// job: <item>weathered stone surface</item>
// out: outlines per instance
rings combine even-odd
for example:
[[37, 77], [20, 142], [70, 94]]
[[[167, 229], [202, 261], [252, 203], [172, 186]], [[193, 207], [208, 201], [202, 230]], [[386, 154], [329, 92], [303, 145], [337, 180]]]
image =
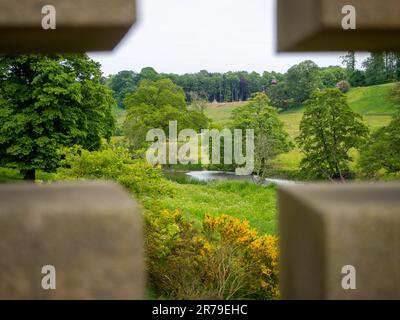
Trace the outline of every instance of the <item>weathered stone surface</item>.
[[[282, 187], [279, 192], [279, 213], [281, 252], [281, 291], [284, 299], [400, 299], [400, 184], [360, 185], [319, 185]], [[342, 266], [351, 265], [356, 268], [356, 290], [343, 290], [342, 285]]]
[[[400, 1], [396, 0], [302, 0], [278, 0], [278, 50], [282, 52], [299, 51], [393, 51], [400, 50]], [[356, 9], [357, 30], [343, 30], [342, 25], [342, 8], [346, 5], [353, 5]]]
[[[135, 21], [136, 17], [136, 11], [135, 0], [54, 0], [50, 1], [44, 0], [26, 0], [22, 1], [10, 0], [0, 0], [0, 53], [51, 53], [96, 51], [111, 50], [116, 46]], [[44, 16], [41, 9], [46, 5], [53, 5], [56, 9], [56, 30], [43, 30], [42, 25], [42, 20]]]
[[[24, 184], [0, 185], [0, 299], [143, 299], [145, 285], [142, 228], [140, 209], [123, 189], [113, 183], [69, 183], [45, 185]], [[44, 265], [53, 265], [56, 269], [56, 290], [43, 290], [41, 283], [44, 276], [41, 272]]]

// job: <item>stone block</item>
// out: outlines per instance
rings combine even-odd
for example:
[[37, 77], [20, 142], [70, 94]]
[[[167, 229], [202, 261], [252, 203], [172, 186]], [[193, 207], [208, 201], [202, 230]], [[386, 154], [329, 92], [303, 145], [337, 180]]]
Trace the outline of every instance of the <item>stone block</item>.
[[[145, 281], [142, 224], [140, 207], [136, 203], [121, 187], [111, 183], [81, 182], [83, 183], [60, 183], [46, 185], [20, 184], [0, 185], [0, 299], [143, 299], [145, 295]], [[42, 281], [46, 274], [42, 274], [42, 267], [49, 265], [55, 267], [56, 290], [43, 290]]]
[[[10, 0], [0, 0], [0, 53], [61, 53], [111, 50], [117, 45], [136, 20], [136, 9], [135, 0], [26, 0], [22, 1]], [[48, 15], [42, 13], [42, 9], [47, 5], [52, 5], [56, 11], [56, 29], [43, 29], [42, 20]]]
[[[281, 289], [283, 299], [400, 299], [400, 184], [388, 184], [338, 185], [314, 185], [281, 187], [279, 191], [279, 221], [281, 261]], [[355, 289], [343, 289], [342, 281], [348, 273], [343, 270], [344, 266], [351, 266], [355, 268]]]
[[[285, 52], [308, 51], [400, 51], [400, 1], [395, 0], [302, 0], [278, 0], [278, 51]], [[342, 20], [345, 15], [341, 11], [345, 5], [352, 5], [356, 10], [356, 30], [343, 30], [342, 25]]]

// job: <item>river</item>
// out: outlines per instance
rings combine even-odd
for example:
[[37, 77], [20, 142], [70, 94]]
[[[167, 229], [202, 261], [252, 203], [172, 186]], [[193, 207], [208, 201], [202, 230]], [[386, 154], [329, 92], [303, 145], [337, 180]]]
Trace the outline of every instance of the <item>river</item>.
[[[216, 171], [168, 171], [167, 175], [182, 176], [187, 176], [194, 180], [206, 182], [213, 181], [227, 181], [231, 180], [244, 181], [248, 181], [253, 182], [253, 176], [249, 175], [243, 176], [236, 175], [234, 172]], [[265, 179], [265, 184], [290, 185], [300, 184], [302, 183], [290, 180], [270, 178]]]

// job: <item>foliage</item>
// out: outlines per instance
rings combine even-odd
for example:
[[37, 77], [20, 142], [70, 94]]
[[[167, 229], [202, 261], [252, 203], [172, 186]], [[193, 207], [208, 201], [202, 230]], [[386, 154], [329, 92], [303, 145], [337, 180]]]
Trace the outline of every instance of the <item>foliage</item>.
[[294, 105], [298, 106], [308, 99], [314, 90], [322, 87], [322, 83], [318, 66], [313, 62], [308, 60], [292, 67], [288, 70], [286, 78], [288, 90], [290, 94], [294, 101]]
[[149, 277], [152, 283], [160, 293], [171, 298], [180, 299], [273, 299], [279, 297], [278, 284], [278, 260], [277, 239], [272, 236], [259, 236], [255, 230], [251, 229], [248, 222], [237, 219], [224, 215], [217, 217], [206, 215], [200, 230], [194, 228], [190, 223], [185, 221], [181, 212], [164, 210], [157, 214], [149, 212], [146, 216], [147, 225], [146, 230], [146, 241]]
[[287, 110], [293, 106], [295, 105], [295, 101], [293, 97], [292, 97], [290, 93], [286, 82], [279, 82], [277, 85], [269, 87], [267, 90], [267, 93], [271, 100], [271, 105], [278, 109], [279, 110]]
[[392, 117], [393, 119], [390, 124], [380, 129], [373, 133], [370, 140], [364, 146], [361, 150], [359, 162], [359, 165], [363, 174], [369, 178], [378, 177], [383, 169], [384, 173], [390, 175], [398, 175], [400, 172], [400, 111]]
[[197, 110], [191, 110], [187, 108], [184, 91], [170, 80], [166, 79], [155, 81], [143, 80], [140, 85], [135, 94], [128, 95], [125, 101], [125, 104], [128, 110], [127, 117], [125, 122], [126, 134], [133, 149], [143, 148], [146, 144], [146, 134], [151, 129], [163, 129], [168, 136], [169, 130], [169, 121], [177, 121], [178, 125], [178, 131], [182, 129], [189, 128], [197, 130], [208, 127], [208, 118], [201, 112]]
[[[382, 84], [400, 79], [400, 53], [386, 52], [379, 54], [372, 54], [366, 60], [362, 61], [363, 70], [357, 69], [357, 58], [355, 52], [349, 52], [341, 58], [344, 68], [339, 66], [319, 67], [312, 61], [305, 61], [289, 69], [287, 73], [267, 72], [260, 73], [243, 71], [220, 73], [212, 73], [205, 70], [192, 74], [185, 74], [181, 75], [157, 73], [153, 68], [145, 68], [139, 73], [128, 71], [123, 71], [116, 75], [110, 76], [106, 83], [115, 91], [114, 96], [120, 105], [124, 108], [123, 98], [126, 94], [135, 92], [140, 82], [145, 79], [153, 81], [164, 79], [169, 79], [184, 89], [187, 101], [191, 102], [193, 97], [210, 102], [216, 102], [220, 103], [229, 102], [248, 101], [255, 92], [266, 92], [271, 99], [271, 105], [282, 110], [298, 106], [304, 101], [310, 97], [311, 92], [317, 88], [334, 88], [338, 82], [346, 80], [354, 87]], [[126, 84], [119, 85], [120, 80], [126, 81]]]
[[335, 87], [338, 83], [346, 80], [348, 76], [348, 74], [346, 70], [340, 67], [328, 67], [326, 68], [322, 68], [321, 70], [321, 74], [320, 74], [323, 87], [326, 88], [331, 88]]
[[366, 76], [364, 71], [360, 70], [356, 70], [350, 74], [349, 79], [351, 86], [355, 87], [359, 87], [366, 86]]
[[363, 62], [363, 66], [366, 70], [365, 69], [366, 79], [367, 85], [371, 85], [382, 84], [386, 82], [388, 82], [387, 79], [385, 72], [385, 62], [384, 58], [383, 53], [372, 53], [368, 59], [367, 57], [367, 60]]
[[0, 183], [8, 182], [12, 182], [20, 180], [24, 179], [23, 178], [19, 171], [20, 170], [8, 168], [0, 168]]
[[202, 98], [195, 92], [191, 93], [190, 94], [191, 102], [189, 106], [190, 109], [195, 110], [196, 110], [202, 113], [207, 109], [208, 105], [208, 100]]
[[347, 68], [345, 69], [349, 72], [354, 72], [356, 69], [357, 59], [356, 61], [356, 56], [355, 52], [351, 51], [349, 51], [345, 55], [341, 57], [342, 61], [342, 64]]
[[125, 108], [124, 103], [125, 96], [128, 94], [134, 93], [138, 85], [139, 79], [138, 75], [132, 71], [120, 71], [118, 74], [110, 76], [106, 81], [107, 86], [113, 91], [113, 96], [117, 103], [120, 108]]
[[[352, 88], [346, 95], [348, 103], [352, 110], [363, 115], [363, 122], [373, 131], [389, 124], [391, 120], [391, 114], [397, 111], [393, 98], [392, 90], [394, 86], [392, 83], [383, 85], [359, 88]], [[273, 162], [268, 174], [271, 177], [298, 180], [302, 180], [308, 178], [299, 172], [299, 165], [302, 158], [302, 153], [296, 148], [289, 152], [279, 155]], [[217, 104], [210, 105], [206, 111], [206, 115], [211, 118], [214, 124], [218, 124], [224, 126], [228, 123], [234, 109], [238, 107], [246, 104], [246, 101], [241, 103]], [[304, 112], [304, 108], [298, 108], [279, 113], [279, 118], [284, 124], [284, 129], [289, 135], [292, 140], [299, 135], [299, 126]], [[356, 169], [357, 151], [353, 155], [354, 161], [349, 165], [352, 170]]]
[[368, 133], [368, 129], [362, 122], [361, 116], [353, 112], [348, 105], [346, 101], [346, 97], [337, 89], [327, 89], [327, 90], [314, 92], [309, 100], [305, 104], [305, 111], [300, 126], [300, 134], [297, 140], [301, 149], [305, 156], [301, 162], [301, 168], [308, 176], [313, 178], [334, 179], [344, 179], [350, 176], [349, 167], [349, 163], [351, 160], [349, 153], [350, 149], [360, 147], [366, 140]]
[[36, 169], [50, 171], [57, 169], [59, 158], [56, 153], [59, 148], [78, 144], [90, 150], [94, 150], [100, 147], [102, 138], [110, 138], [114, 129], [114, 119], [112, 115], [112, 107], [114, 103], [110, 92], [101, 82], [101, 73], [99, 64], [89, 59], [87, 55], [25, 55], [21, 56], [0, 56], [0, 164], [18, 168], [24, 173], [26, 178], [34, 179]]
[[374, 85], [392, 82], [399, 79], [400, 73], [400, 54], [391, 52], [385, 52], [383, 53], [371, 53], [370, 57], [366, 59], [363, 63], [363, 67], [365, 68], [365, 77], [367, 85]]
[[283, 130], [283, 123], [279, 120], [277, 111], [273, 107], [269, 106], [269, 98], [263, 93], [256, 93], [249, 103], [234, 110], [232, 116], [232, 127], [236, 129], [240, 129], [244, 130], [249, 129], [253, 129], [255, 138], [254, 145], [255, 145], [254, 164], [255, 173], [260, 177], [259, 181], [263, 181], [264, 176], [269, 166], [270, 161], [277, 157], [278, 155], [289, 151], [292, 146], [288, 138], [288, 134]]
[[155, 197], [163, 195], [173, 196], [175, 191], [172, 185], [164, 179], [160, 168], [153, 167], [143, 160], [139, 159], [133, 161], [127, 150], [121, 147], [113, 148], [108, 148], [98, 151], [91, 152], [83, 149], [80, 147], [76, 146], [72, 148], [66, 148], [58, 152], [63, 158], [57, 172], [57, 179], [63, 180], [88, 179], [103, 179], [116, 181], [133, 193], [141, 197], [150, 196]]

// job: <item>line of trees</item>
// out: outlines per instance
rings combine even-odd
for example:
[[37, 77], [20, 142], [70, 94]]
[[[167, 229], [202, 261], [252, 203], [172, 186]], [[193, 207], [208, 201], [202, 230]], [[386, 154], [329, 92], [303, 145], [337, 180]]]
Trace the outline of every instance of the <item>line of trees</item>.
[[343, 63], [348, 73], [348, 79], [351, 85], [356, 87], [361, 86], [368, 86], [388, 83], [400, 80], [400, 53], [387, 52], [385, 53], [371, 53], [369, 57], [362, 62], [362, 71], [356, 68], [357, 63], [356, 58], [356, 54], [353, 52], [349, 52], [344, 56], [342, 58]]
[[139, 73], [125, 70], [110, 76], [103, 81], [114, 91], [113, 95], [120, 108], [125, 108], [124, 101], [127, 94], [135, 93], [142, 80], [156, 81], [162, 79], [169, 79], [179, 86], [183, 88], [188, 102], [195, 100], [204, 100], [210, 102], [220, 102], [248, 101], [254, 93], [264, 92], [271, 98], [271, 105], [278, 109], [284, 110], [298, 106], [308, 99], [315, 89], [333, 88], [339, 84], [344, 82], [354, 87], [376, 85], [400, 80], [400, 53], [373, 53], [361, 63], [363, 69], [357, 69], [357, 61], [355, 52], [348, 52], [342, 59], [343, 66], [320, 67], [312, 61], [308, 60], [293, 66], [284, 74], [275, 72], [251, 73], [245, 71], [221, 73], [213, 73], [203, 70], [197, 73], [180, 75], [158, 73], [151, 67], [144, 68]]

